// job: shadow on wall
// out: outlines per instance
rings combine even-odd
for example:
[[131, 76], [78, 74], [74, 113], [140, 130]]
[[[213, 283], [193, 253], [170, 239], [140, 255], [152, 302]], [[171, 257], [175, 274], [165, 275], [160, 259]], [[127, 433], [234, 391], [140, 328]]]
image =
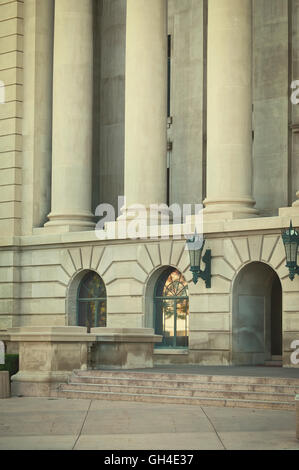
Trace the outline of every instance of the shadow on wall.
[[271, 267], [264, 263], [260, 262], [253, 262], [243, 268], [238, 275], [233, 286], [233, 304], [232, 327], [233, 336], [232, 341], [232, 362], [236, 365], [264, 365], [265, 361], [271, 360], [273, 355], [282, 356], [282, 290], [280, 281], [276, 273]]

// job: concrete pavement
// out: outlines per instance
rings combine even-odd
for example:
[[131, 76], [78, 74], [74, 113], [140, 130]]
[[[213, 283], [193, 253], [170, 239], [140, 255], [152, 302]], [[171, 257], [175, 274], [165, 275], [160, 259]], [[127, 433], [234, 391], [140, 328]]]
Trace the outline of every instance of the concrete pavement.
[[179, 405], [87, 400], [35, 398], [13, 397], [13, 398], [0, 400], [0, 449], [61, 450], [82, 449], [95, 450], [215, 450], [229, 449], [260, 450], [299, 449], [299, 442], [295, 436], [295, 412], [287, 411], [260, 410]]

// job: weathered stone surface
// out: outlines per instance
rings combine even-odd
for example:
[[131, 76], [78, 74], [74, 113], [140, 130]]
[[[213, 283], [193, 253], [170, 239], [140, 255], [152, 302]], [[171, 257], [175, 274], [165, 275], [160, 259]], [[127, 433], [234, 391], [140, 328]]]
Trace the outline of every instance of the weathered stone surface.
[[9, 398], [10, 396], [10, 385], [9, 372], [7, 371], [0, 371], [0, 398]]

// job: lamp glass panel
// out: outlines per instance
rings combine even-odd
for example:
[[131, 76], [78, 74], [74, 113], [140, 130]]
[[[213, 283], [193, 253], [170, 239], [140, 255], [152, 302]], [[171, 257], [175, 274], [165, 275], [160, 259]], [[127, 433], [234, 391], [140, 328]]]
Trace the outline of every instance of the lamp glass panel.
[[298, 246], [297, 242], [292, 242], [290, 246], [290, 261], [296, 263], [297, 261], [297, 254]]

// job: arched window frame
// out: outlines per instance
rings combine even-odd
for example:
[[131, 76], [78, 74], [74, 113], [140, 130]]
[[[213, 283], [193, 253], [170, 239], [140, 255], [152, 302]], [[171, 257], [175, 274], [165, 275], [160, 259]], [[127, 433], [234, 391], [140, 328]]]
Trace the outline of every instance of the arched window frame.
[[[85, 303], [91, 302], [95, 302], [98, 303], [97, 308], [96, 306], [95, 321], [95, 325], [92, 327], [97, 327], [98, 325], [98, 321], [99, 305], [101, 302], [105, 302], [105, 306], [106, 310], [105, 315], [105, 321], [106, 325], [105, 326], [107, 325], [107, 297], [106, 288], [105, 284], [103, 280], [98, 274], [93, 271], [88, 271], [83, 277], [80, 281], [80, 282], [77, 289], [76, 304], [76, 325], [79, 325], [79, 320], [80, 304]], [[100, 280], [101, 284], [102, 283], [105, 295], [104, 297], [80, 297], [81, 290], [84, 284], [90, 275], [97, 275]]]
[[[154, 296], [153, 300], [154, 304], [154, 309], [153, 313], [154, 321], [154, 328], [157, 333], [157, 316], [158, 312], [157, 310], [159, 301], [168, 300], [170, 301], [173, 300], [175, 305], [174, 312], [174, 344], [171, 346], [166, 344], [164, 337], [162, 343], [157, 343], [156, 348], [173, 349], [187, 349], [189, 345], [181, 346], [177, 346], [177, 311], [176, 306], [177, 301], [182, 300], [187, 301], [187, 314], [189, 317], [189, 295], [179, 296], [167, 296], [163, 295], [163, 287], [161, 290], [161, 286], [165, 286], [167, 280], [172, 273], [176, 271], [181, 275], [185, 282], [186, 282], [183, 274], [173, 267], [169, 267], [164, 270], [160, 275], [156, 282], [154, 290]], [[188, 344], [189, 335], [189, 319], [187, 319], [188, 326], [186, 338]]]

